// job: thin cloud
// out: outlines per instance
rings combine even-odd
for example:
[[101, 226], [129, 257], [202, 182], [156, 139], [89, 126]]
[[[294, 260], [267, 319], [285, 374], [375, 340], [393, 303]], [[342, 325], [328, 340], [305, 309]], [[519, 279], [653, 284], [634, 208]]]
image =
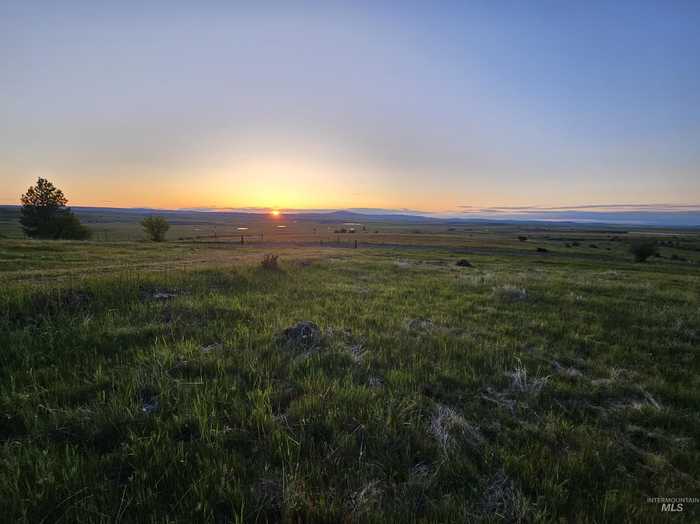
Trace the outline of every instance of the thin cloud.
[[700, 211], [700, 204], [670, 204], [662, 203], [660, 204], [590, 204], [567, 206], [511, 206], [479, 207], [467, 205], [461, 205], [457, 206], [464, 213], [538, 213], [554, 211], [589, 211], [593, 212], [602, 211], [632, 212], [636, 211], [657, 212], [696, 212]]

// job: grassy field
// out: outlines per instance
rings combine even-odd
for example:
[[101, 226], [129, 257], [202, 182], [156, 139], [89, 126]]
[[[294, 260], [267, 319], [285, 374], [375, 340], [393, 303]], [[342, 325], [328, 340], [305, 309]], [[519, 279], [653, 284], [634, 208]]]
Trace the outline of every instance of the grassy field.
[[[289, 224], [291, 232], [274, 232], [241, 244], [227, 237], [165, 242], [48, 242], [0, 238], [0, 510], [5, 522], [628, 522], [700, 519], [700, 504], [686, 504], [683, 514], [667, 515], [646, 497], [698, 497], [700, 493], [700, 236], [697, 231], [635, 231], [553, 228], [402, 226], [380, 223], [354, 235], [334, 235], [335, 224]], [[630, 238], [660, 239], [660, 256], [635, 264], [628, 252]], [[279, 255], [279, 269], [264, 269], [259, 263], [268, 252]], [[455, 265], [466, 258], [472, 267]]]

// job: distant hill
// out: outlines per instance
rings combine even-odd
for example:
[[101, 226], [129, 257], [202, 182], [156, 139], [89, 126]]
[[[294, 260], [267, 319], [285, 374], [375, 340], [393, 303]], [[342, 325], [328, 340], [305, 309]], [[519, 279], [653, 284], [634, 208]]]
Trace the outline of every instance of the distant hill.
[[[674, 212], [662, 211], [571, 211], [547, 212], [528, 214], [506, 214], [502, 217], [471, 215], [463, 217], [439, 217], [381, 210], [375, 213], [370, 209], [360, 211], [355, 210], [311, 211], [285, 212], [285, 216], [292, 217], [296, 220], [306, 220], [324, 223], [351, 222], [366, 223], [376, 222], [410, 224], [442, 224], [449, 225], [482, 224], [503, 225], [511, 224], [580, 227], [616, 226], [673, 227], [700, 227], [700, 211], [678, 211]], [[265, 220], [271, 218], [267, 212], [257, 211], [177, 209], [172, 210], [145, 208], [118, 208], [73, 206], [72, 210], [86, 223], [132, 223], [150, 215], [156, 214], [164, 217], [174, 224], [200, 224], [232, 220]], [[9, 222], [19, 218], [19, 206], [5, 206], [0, 206], [0, 221]]]

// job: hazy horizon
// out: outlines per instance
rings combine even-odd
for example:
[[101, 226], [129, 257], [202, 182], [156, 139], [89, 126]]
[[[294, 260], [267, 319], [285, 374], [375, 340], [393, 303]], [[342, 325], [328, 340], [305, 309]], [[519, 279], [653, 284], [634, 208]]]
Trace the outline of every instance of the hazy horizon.
[[0, 97], [0, 204], [13, 204], [40, 175], [62, 187], [73, 206], [180, 208], [341, 209], [409, 210], [442, 216], [506, 215], [549, 216], [564, 213], [695, 213], [700, 202], [700, 5], [691, 3], [631, 2], [578, 6], [497, 7], [486, 3], [431, 5], [410, 2], [398, 10], [387, 3], [360, 3], [344, 8], [332, 3], [250, 7], [156, 2], [143, 7], [129, 2], [109, 7], [74, 1], [63, 6], [6, 2], [0, 9], [0, 52], [4, 65]]
[[[491, 208], [471, 208], [458, 212], [437, 213], [411, 209], [361, 208], [281, 208], [259, 207], [227, 208], [160, 208], [140, 206], [132, 207], [94, 206], [71, 206], [76, 210], [97, 210], [135, 212], [151, 211], [155, 214], [196, 212], [195, 213], [231, 214], [237, 216], [244, 214], [257, 215], [268, 215], [273, 219], [280, 219], [280, 215], [292, 218], [303, 215], [307, 217], [340, 213], [371, 217], [411, 217], [431, 219], [474, 221], [541, 222], [554, 222], [651, 226], [666, 227], [700, 227], [700, 205], [617, 205], [591, 205], [554, 207], [522, 206]], [[0, 208], [8, 206], [0, 203]], [[11, 207], [20, 208], [16, 205]]]

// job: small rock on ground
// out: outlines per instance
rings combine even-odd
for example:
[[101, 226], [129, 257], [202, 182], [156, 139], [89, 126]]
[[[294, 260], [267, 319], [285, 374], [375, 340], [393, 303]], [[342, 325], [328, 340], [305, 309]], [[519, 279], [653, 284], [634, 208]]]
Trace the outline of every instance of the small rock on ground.
[[303, 349], [312, 349], [320, 345], [322, 338], [321, 330], [317, 324], [311, 321], [300, 321], [295, 324], [287, 328], [281, 333], [280, 338], [281, 342], [286, 346]]
[[429, 332], [434, 328], [434, 324], [432, 320], [423, 317], [419, 317], [409, 321], [407, 325], [410, 331], [419, 332]]

